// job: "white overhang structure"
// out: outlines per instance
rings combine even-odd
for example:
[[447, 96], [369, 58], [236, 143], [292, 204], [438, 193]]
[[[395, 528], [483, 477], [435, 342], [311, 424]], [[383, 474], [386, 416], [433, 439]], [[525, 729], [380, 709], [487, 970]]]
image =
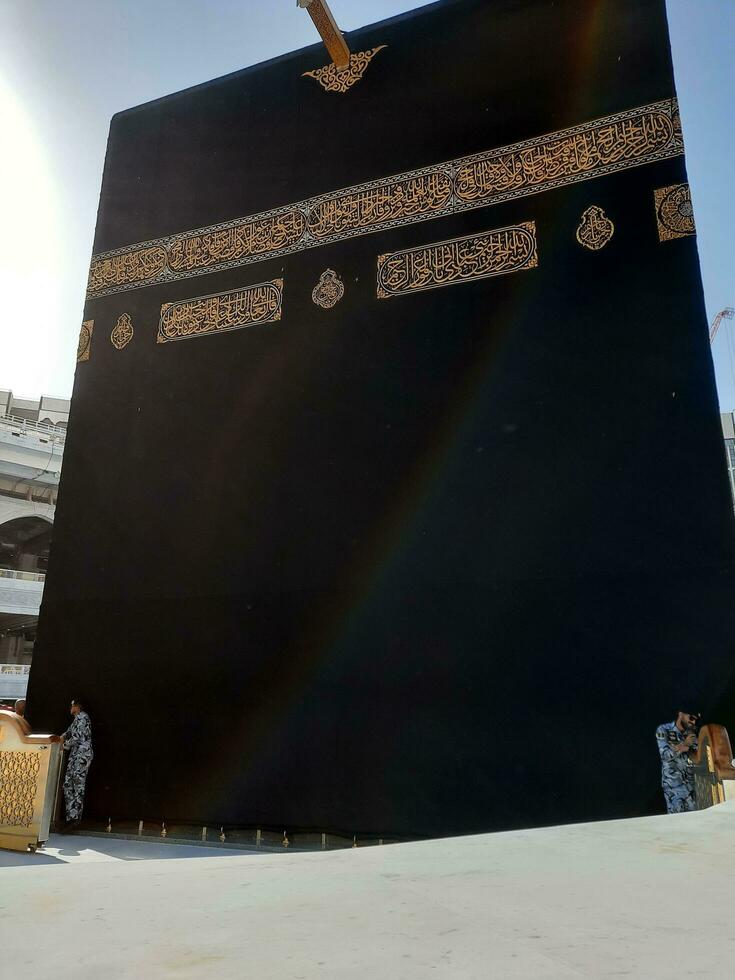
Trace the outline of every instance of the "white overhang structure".
[[31, 421], [13, 416], [2, 416], [0, 420], [0, 476], [40, 487], [57, 488], [59, 480], [65, 435], [65, 431], [56, 429], [54, 425]]

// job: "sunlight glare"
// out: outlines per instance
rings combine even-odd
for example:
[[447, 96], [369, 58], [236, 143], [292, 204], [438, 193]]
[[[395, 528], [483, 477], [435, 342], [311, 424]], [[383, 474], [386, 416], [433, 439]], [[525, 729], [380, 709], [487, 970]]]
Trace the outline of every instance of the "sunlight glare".
[[11, 387], [17, 395], [37, 396], [45, 392], [37, 390], [41, 378], [48, 377], [59, 349], [58, 334], [60, 303], [59, 277], [62, 254], [62, 234], [58, 190], [44, 151], [41, 136], [10, 86], [0, 77], [0, 131], [3, 136], [4, 149], [0, 157], [0, 293], [4, 298], [0, 321], [0, 387]]

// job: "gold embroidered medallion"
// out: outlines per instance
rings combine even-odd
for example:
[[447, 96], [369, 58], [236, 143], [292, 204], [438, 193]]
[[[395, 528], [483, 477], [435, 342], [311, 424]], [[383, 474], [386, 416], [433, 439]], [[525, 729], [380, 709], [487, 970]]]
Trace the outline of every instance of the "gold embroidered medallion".
[[110, 338], [113, 345], [117, 350], [121, 350], [133, 339], [134, 331], [130, 315], [124, 312], [118, 319], [116, 324], [111, 333]]
[[654, 190], [654, 196], [659, 239], [661, 242], [685, 237], [696, 233], [689, 183], [682, 183]]
[[325, 309], [331, 309], [343, 298], [345, 289], [341, 280], [333, 270], [327, 269], [321, 275], [319, 281], [312, 292], [312, 299], [315, 304]]
[[77, 358], [77, 362], [88, 361], [90, 356], [91, 340], [94, 327], [94, 320], [89, 320], [82, 323], [78, 342]]
[[576, 238], [579, 244], [591, 250], [598, 250], [604, 247], [611, 239], [615, 230], [613, 222], [606, 216], [604, 211], [601, 207], [592, 205], [583, 212], [580, 223], [576, 231]]

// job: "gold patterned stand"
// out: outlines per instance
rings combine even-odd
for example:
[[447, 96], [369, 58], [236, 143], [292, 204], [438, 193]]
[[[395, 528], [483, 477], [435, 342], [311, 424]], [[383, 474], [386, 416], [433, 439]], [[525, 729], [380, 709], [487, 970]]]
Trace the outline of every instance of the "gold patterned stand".
[[48, 839], [57, 794], [62, 748], [59, 736], [47, 735], [32, 735], [26, 722], [13, 712], [0, 710], [0, 848], [21, 851], [34, 851]]
[[694, 768], [696, 801], [698, 809], [704, 809], [720, 803], [735, 799], [735, 769], [732, 749], [728, 733], [724, 726], [716, 724], [709, 724], [701, 728], [698, 738], [698, 753], [691, 761]]

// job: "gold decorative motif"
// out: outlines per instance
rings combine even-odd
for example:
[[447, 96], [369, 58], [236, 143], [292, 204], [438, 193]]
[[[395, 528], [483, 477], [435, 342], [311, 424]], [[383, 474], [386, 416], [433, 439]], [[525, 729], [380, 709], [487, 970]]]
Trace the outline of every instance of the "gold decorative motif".
[[696, 231], [689, 183], [683, 183], [654, 190], [654, 196], [659, 239], [661, 242], [680, 238], [695, 234]]
[[260, 323], [274, 322], [281, 319], [283, 287], [283, 279], [250, 286], [231, 292], [225, 292], [178, 302], [165, 304], [161, 308], [161, 312], [157, 342], [162, 343], [212, 333], [219, 333]]
[[168, 247], [168, 263], [171, 270], [182, 273], [226, 263], [239, 263], [248, 258], [286, 250], [298, 243], [304, 234], [306, 223], [305, 215], [301, 211], [293, 210], [270, 217], [257, 219], [212, 232], [205, 232], [174, 241]]
[[518, 225], [470, 236], [379, 256], [377, 267], [377, 296], [383, 299], [403, 294], [485, 278], [536, 267], [538, 263], [535, 222], [525, 222]]
[[335, 241], [487, 206], [681, 155], [683, 146], [676, 100], [670, 99], [478, 154], [332, 192], [274, 210], [92, 257], [89, 298], [256, 262], [284, 254], [301, 251]]
[[362, 78], [367, 68], [377, 53], [384, 49], [388, 45], [381, 45], [370, 50], [351, 54], [347, 65], [339, 67], [334, 62], [317, 70], [305, 72], [302, 77], [313, 77], [327, 92], [345, 93]]
[[94, 327], [94, 320], [87, 320], [82, 323], [79, 337], [77, 355], [77, 362], [89, 361], [91, 345], [91, 340]]
[[315, 304], [325, 309], [329, 309], [335, 306], [344, 296], [344, 286], [341, 280], [333, 270], [327, 269], [321, 275], [318, 283], [312, 292], [312, 299]]
[[601, 207], [593, 205], [589, 207], [583, 212], [580, 223], [576, 231], [576, 238], [579, 244], [591, 250], [598, 250], [604, 247], [610, 240], [614, 233], [614, 224], [606, 215]]
[[118, 319], [116, 324], [111, 333], [110, 338], [113, 345], [116, 349], [121, 350], [131, 341], [134, 334], [134, 331], [130, 315], [124, 312]]
[[88, 285], [88, 293], [94, 293], [116, 287], [142, 283], [158, 277], [166, 268], [167, 257], [165, 249], [160, 246], [140, 248], [107, 257], [93, 259], [91, 264]]
[[38, 778], [41, 766], [40, 753], [33, 753], [18, 751], [5, 751], [0, 754], [0, 826], [30, 827], [34, 817], [34, 805], [38, 787]]

